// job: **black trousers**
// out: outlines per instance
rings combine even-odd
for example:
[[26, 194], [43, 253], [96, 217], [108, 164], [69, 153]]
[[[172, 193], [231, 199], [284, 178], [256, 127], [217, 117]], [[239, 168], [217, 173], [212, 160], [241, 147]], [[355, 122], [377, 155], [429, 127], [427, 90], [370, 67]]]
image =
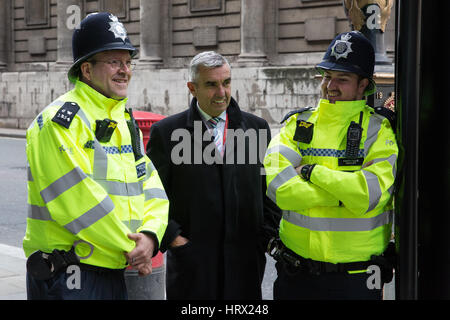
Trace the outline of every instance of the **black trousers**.
[[28, 300], [127, 300], [128, 298], [123, 270], [94, 270], [82, 268], [73, 268], [59, 271], [54, 277], [48, 280], [37, 280], [27, 272], [27, 296]]
[[275, 281], [273, 290], [274, 300], [382, 300], [382, 287], [379, 289], [369, 289], [367, 283], [368, 278], [371, 274], [361, 273], [350, 274], [346, 272], [340, 273], [323, 273], [319, 275], [313, 275], [305, 272], [301, 272], [292, 270], [281, 263], [277, 261], [276, 266], [278, 276]]

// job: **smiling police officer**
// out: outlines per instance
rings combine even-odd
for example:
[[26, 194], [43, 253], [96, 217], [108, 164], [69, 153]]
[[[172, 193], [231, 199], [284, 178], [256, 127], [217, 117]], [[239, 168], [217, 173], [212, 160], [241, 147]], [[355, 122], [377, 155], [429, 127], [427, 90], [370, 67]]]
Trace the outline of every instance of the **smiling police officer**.
[[[130, 42], [125, 29], [115, 16], [108, 13], [95, 13], [87, 16], [73, 33], [73, 50], [74, 62], [68, 73], [69, 79], [76, 87], [55, 100], [40, 113], [27, 131], [28, 195], [29, 212], [27, 220], [27, 229], [23, 244], [27, 258], [27, 289], [28, 299], [127, 299], [124, 277], [124, 268], [129, 264], [143, 276], [152, 272], [151, 257], [156, 254], [167, 224], [168, 201], [157, 172], [144, 152], [141, 134], [133, 118], [131, 110], [126, 109], [128, 83], [131, 77], [132, 58], [137, 52]], [[77, 285], [70, 285], [71, 272], [77, 268], [80, 272]]]
[[392, 218], [393, 183], [395, 178], [398, 149], [394, 133], [389, 120], [373, 111], [364, 98], [375, 91], [373, 76], [375, 58], [373, 46], [360, 32], [354, 31], [338, 35], [329, 46], [322, 61], [316, 67], [323, 77], [321, 85], [322, 98], [316, 108], [305, 108], [290, 113], [285, 117], [286, 123], [278, 135], [273, 138], [268, 148], [264, 162], [267, 176], [268, 196], [284, 211], [279, 230], [279, 239], [273, 239], [268, 248], [270, 253], [278, 260], [276, 265], [278, 276], [274, 284], [274, 299], [380, 299], [382, 295], [382, 285], [373, 285], [367, 270], [378, 270], [379, 283], [388, 282], [392, 274], [392, 267], [384, 255], [390, 239]]

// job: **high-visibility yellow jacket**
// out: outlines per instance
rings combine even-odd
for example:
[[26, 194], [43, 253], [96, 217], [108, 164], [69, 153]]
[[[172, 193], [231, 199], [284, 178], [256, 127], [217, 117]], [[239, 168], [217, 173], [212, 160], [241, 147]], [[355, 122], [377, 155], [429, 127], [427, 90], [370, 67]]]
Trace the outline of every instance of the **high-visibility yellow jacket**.
[[[131, 118], [125, 111], [126, 99], [119, 101], [105, 97], [84, 83], [78, 80], [74, 89], [61, 96], [44, 109], [32, 123], [27, 132], [28, 188], [28, 213], [26, 234], [22, 245], [27, 256], [37, 250], [51, 253], [53, 249], [68, 250], [74, 245], [76, 254], [80, 257], [82, 263], [114, 269], [124, 268], [126, 264], [124, 253], [134, 249], [136, 243], [126, 237], [129, 233], [147, 231], [154, 234], [160, 243], [167, 225], [168, 213], [168, 200], [157, 172], [146, 154], [136, 162], [133, 152], [130, 132], [126, 120]], [[95, 137], [96, 120], [102, 120], [106, 118], [117, 121], [117, 125], [109, 142], [99, 142]], [[68, 128], [52, 120], [66, 102], [73, 102], [79, 105], [80, 109], [74, 116], [66, 112], [69, 118], [73, 117]], [[146, 152], [141, 144], [142, 153]]]
[[[394, 133], [388, 120], [377, 113], [363, 101], [344, 101], [331, 104], [322, 98], [316, 108], [291, 116], [279, 133], [271, 140], [264, 161], [268, 184], [267, 195], [284, 211], [280, 226], [279, 235], [284, 244], [302, 257], [325, 262], [340, 263], [370, 260], [371, 255], [380, 254], [384, 251], [390, 239], [393, 202], [393, 186], [396, 173], [396, 164], [398, 149]], [[359, 123], [361, 111], [363, 130], [358, 155], [363, 160], [361, 165], [340, 166], [338, 159], [345, 156], [348, 127], [352, 121]], [[297, 120], [302, 120], [313, 124], [313, 136], [309, 144], [293, 140], [297, 125]], [[311, 174], [310, 181], [306, 181], [296, 173], [295, 168], [304, 164], [316, 164]]]

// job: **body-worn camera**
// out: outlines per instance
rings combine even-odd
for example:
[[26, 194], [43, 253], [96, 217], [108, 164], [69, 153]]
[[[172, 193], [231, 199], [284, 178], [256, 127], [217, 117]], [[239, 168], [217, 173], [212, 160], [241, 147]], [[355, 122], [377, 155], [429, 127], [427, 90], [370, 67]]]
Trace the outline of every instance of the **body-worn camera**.
[[98, 141], [101, 142], [109, 142], [114, 131], [117, 126], [117, 122], [113, 120], [109, 119], [106, 119], [102, 120], [96, 120], [96, 126], [95, 135]]

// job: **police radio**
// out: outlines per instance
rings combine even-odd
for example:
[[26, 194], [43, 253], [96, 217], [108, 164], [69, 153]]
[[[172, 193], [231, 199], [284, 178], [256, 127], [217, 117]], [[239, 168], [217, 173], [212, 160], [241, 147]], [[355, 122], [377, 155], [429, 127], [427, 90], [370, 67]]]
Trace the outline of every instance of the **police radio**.
[[138, 124], [133, 115], [132, 109], [130, 107], [129, 109], [125, 109], [125, 110], [129, 115], [131, 120], [127, 120], [127, 125], [130, 131], [132, 147], [135, 159], [135, 161], [137, 161], [143, 157], [143, 154], [141, 148], [141, 142], [140, 137], [139, 128]]
[[345, 158], [339, 158], [338, 161], [339, 166], [349, 166], [362, 165], [364, 158], [362, 157], [358, 157], [360, 144], [362, 137], [362, 130], [363, 132], [362, 124], [363, 112], [361, 112], [360, 115], [359, 123], [352, 121], [347, 131], [347, 138], [345, 154]]
[[360, 143], [362, 136], [362, 129], [361, 125], [353, 121], [352, 121], [348, 129], [347, 134], [347, 140], [345, 153], [345, 157], [350, 159], [354, 159], [358, 157]]

